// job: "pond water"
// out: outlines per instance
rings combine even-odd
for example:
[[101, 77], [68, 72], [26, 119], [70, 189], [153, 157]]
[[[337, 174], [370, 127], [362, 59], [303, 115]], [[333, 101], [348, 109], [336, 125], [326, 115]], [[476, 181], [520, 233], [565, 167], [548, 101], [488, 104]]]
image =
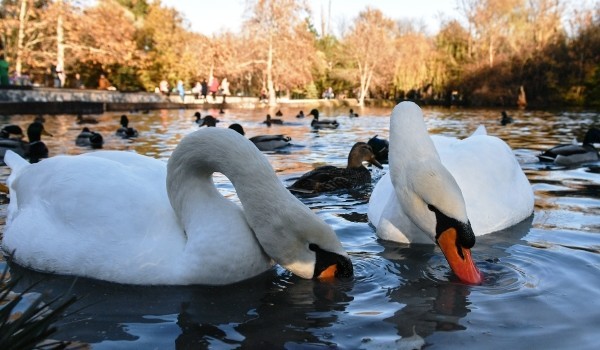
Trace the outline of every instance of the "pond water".
[[[430, 133], [467, 137], [480, 123], [486, 125], [489, 134], [500, 137], [512, 147], [535, 192], [535, 215], [512, 228], [480, 237], [471, 253], [486, 277], [482, 286], [463, 285], [452, 275], [439, 248], [431, 246], [411, 246], [378, 240], [366, 217], [370, 189], [300, 198], [334, 229], [354, 262], [355, 278], [327, 283], [300, 279], [278, 267], [254, 279], [228, 286], [143, 287], [113, 284], [94, 280], [36, 273], [11, 265], [12, 275], [22, 277], [21, 289], [39, 280], [32, 293], [49, 299], [66, 293], [82, 297], [67, 316], [57, 323], [58, 331], [52, 338], [87, 343], [94, 349], [232, 349], [236, 348], [285, 349], [436, 349], [463, 348], [472, 349], [562, 349], [567, 348], [592, 349], [599, 348], [600, 299], [600, 162], [569, 168], [540, 164], [535, 156], [542, 149], [581, 138], [590, 125], [600, 125], [598, 112], [510, 111], [516, 122], [504, 127], [499, 124], [500, 110], [452, 109], [423, 108]], [[293, 146], [279, 152], [264, 153], [286, 186], [301, 174], [322, 163], [344, 166], [351, 145], [377, 135], [388, 138], [390, 108], [359, 108], [360, 118], [348, 118], [348, 109], [321, 109], [322, 118], [338, 118], [340, 129], [312, 132], [309, 118], [295, 119], [299, 108], [282, 109], [287, 124], [268, 127], [261, 123], [268, 110], [231, 109], [220, 115], [217, 110], [198, 110], [218, 116], [221, 128], [237, 122], [244, 126], [247, 136], [280, 132], [292, 136]], [[121, 113], [108, 113], [98, 116], [99, 123], [87, 126], [104, 134], [105, 148], [133, 151], [166, 161], [182, 137], [198, 128], [189, 109], [127, 113], [132, 125], [140, 131], [138, 139], [124, 140], [114, 136]], [[73, 115], [46, 116], [46, 129], [55, 135], [45, 139], [52, 155], [94, 152], [74, 145], [74, 141], [81, 128]], [[234, 189], [225, 177], [217, 175], [215, 180], [221, 192], [236, 200]], [[14, 123], [26, 127], [34, 116], [0, 117], [0, 124]], [[7, 198], [3, 196], [0, 217], [4, 226]], [[373, 184], [387, 170], [373, 170]], [[11, 170], [2, 166], [0, 177], [3, 183]]]

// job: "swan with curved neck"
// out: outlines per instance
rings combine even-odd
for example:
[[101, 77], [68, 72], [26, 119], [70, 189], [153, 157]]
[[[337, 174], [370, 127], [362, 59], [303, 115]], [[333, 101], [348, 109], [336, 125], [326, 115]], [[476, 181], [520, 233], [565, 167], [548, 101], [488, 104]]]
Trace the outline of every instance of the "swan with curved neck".
[[500, 139], [489, 136], [481, 129], [469, 138], [458, 140], [452, 138], [429, 136], [421, 109], [413, 102], [402, 102], [395, 107], [391, 117], [390, 132], [389, 173], [379, 180], [370, 198], [368, 217], [377, 229], [377, 235], [382, 239], [408, 243], [435, 243], [439, 245], [455, 274], [463, 281], [475, 284], [482, 282], [481, 274], [471, 259], [470, 249], [475, 245], [475, 236], [500, 230], [513, 225], [529, 217], [533, 210], [533, 190], [509, 147]]
[[[174, 151], [166, 166], [161, 161], [129, 152], [105, 151], [76, 156], [58, 156], [30, 166], [14, 153], [6, 160], [13, 171], [9, 179], [11, 194], [7, 224], [2, 244], [5, 253], [14, 252], [14, 259], [18, 264], [42, 271], [91, 277], [120, 283], [141, 284], [229, 284], [258, 275], [272, 267], [272, 259], [302, 278], [347, 277], [352, 276], [352, 265], [333, 230], [284, 188], [265, 157], [245, 138], [232, 130], [212, 128], [197, 131], [185, 137]], [[221, 195], [212, 181], [213, 172], [220, 172], [230, 179], [240, 199], [241, 207]]]

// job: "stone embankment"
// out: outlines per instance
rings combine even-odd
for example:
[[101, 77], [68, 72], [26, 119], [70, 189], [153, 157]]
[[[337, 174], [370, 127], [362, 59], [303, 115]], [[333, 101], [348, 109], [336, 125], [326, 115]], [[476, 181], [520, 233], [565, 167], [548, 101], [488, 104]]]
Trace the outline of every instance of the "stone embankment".
[[[200, 99], [195, 99], [193, 95], [187, 94], [183, 103], [179, 96], [165, 96], [160, 94], [143, 92], [126, 92], [85, 89], [79, 89], [11, 86], [9, 87], [0, 87], [0, 115], [27, 114], [99, 114], [109, 111], [127, 111], [161, 109], [167, 109], [234, 108], [253, 108], [268, 107], [266, 103], [262, 102], [256, 97], [246, 97], [228, 96], [225, 104], [221, 95], [213, 99], [209, 96], [206, 100]], [[283, 98], [277, 101], [278, 105], [290, 107], [297, 107], [306, 108], [310, 107], [341, 106], [356, 106], [356, 100], [346, 99], [335, 99], [329, 100], [315, 99], [294, 100]]]

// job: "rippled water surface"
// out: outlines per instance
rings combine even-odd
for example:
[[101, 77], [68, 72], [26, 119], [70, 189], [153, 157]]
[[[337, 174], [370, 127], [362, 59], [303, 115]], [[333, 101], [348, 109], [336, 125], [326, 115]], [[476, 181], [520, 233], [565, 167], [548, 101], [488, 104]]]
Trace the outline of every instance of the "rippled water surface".
[[[599, 347], [600, 301], [600, 162], [569, 168], [539, 164], [535, 155], [543, 148], [581, 138], [590, 125], [600, 126], [599, 114], [587, 112], [510, 111], [516, 122], [503, 128], [499, 123], [500, 110], [425, 109], [426, 120], [431, 133], [465, 137], [483, 123], [490, 134], [500, 137], [512, 147], [534, 189], [536, 202], [534, 216], [516, 226], [479, 238], [473, 252], [474, 260], [487, 277], [481, 286], [470, 286], [459, 283], [452, 275], [440, 250], [432, 246], [411, 246], [378, 240], [366, 216], [370, 189], [300, 198], [334, 228], [356, 267], [353, 280], [326, 283], [300, 279], [278, 267], [258, 277], [233, 286], [135, 287], [79, 278], [38, 274], [10, 265], [12, 276], [22, 276], [22, 288], [40, 280], [33, 290], [49, 299], [65, 292], [81, 296], [72, 313], [58, 323], [59, 330], [52, 338], [90, 343], [93, 349], [151, 349], [248, 348], [439, 349], [461, 348], [484, 349], [594, 349]], [[265, 154], [281, 179], [287, 186], [300, 174], [325, 163], [344, 166], [350, 146], [373, 136], [388, 137], [390, 109], [371, 108], [359, 110], [360, 118], [347, 118], [347, 109], [321, 109], [323, 118], [336, 117], [341, 125], [339, 130], [312, 132], [309, 119], [295, 119], [298, 109], [282, 109], [287, 124], [268, 127], [261, 123], [268, 110], [227, 110], [223, 116], [216, 110], [199, 110], [219, 116], [221, 128], [237, 122], [244, 126], [247, 136], [270, 133], [283, 133], [291, 136], [294, 145], [281, 152]], [[131, 123], [141, 134], [136, 140], [123, 140], [114, 136], [120, 113], [107, 113], [97, 117], [100, 123], [88, 126], [104, 135], [106, 148], [133, 151], [166, 161], [182, 137], [198, 128], [192, 117], [194, 110], [163, 110], [146, 113], [128, 113]], [[46, 116], [46, 127], [55, 137], [46, 139], [51, 155], [84, 153], [92, 150], [76, 147], [74, 141], [81, 128], [74, 116]], [[235, 200], [235, 191], [226, 178], [216, 175], [216, 182], [221, 192]], [[14, 123], [26, 127], [34, 116], [0, 117], [1, 124]], [[1, 220], [3, 224], [8, 199], [3, 197]], [[373, 171], [374, 184], [387, 169]], [[1, 176], [4, 181], [10, 171], [3, 165]]]

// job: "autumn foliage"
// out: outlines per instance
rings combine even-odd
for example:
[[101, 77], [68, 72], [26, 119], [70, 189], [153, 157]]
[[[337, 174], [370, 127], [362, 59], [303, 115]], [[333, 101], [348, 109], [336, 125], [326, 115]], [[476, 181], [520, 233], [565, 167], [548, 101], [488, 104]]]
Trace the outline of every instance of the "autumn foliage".
[[316, 98], [331, 85], [339, 98], [351, 98], [362, 104], [378, 99], [416, 99], [425, 103], [512, 106], [519, 102], [529, 106], [574, 105], [600, 105], [600, 5], [571, 12], [558, 0], [459, 0], [456, 4], [464, 18], [441, 20], [440, 30], [434, 34], [428, 33], [422, 25], [395, 17], [403, 14], [383, 13], [375, 7], [367, 7], [334, 35], [328, 23], [321, 23], [319, 32], [311, 21], [311, 9], [302, 0], [247, 0], [246, 17], [239, 32], [221, 32], [208, 37], [192, 31], [184, 15], [158, 1], [138, 0], [100, 0], [91, 2], [71, 0], [2, 0], [0, 10], [0, 37], [4, 52], [16, 76], [28, 76], [38, 85], [48, 85], [49, 66], [61, 62], [67, 74], [66, 87], [78, 72], [87, 88], [96, 88], [99, 75], [103, 74], [121, 91], [153, 91], [161, 80], [168, 80], [173, 87], [180, 78], [190, 90], [196, 82], [213, 76], [230, 80], [233, 95], [257, 96], [262, 89], [268, 91], [269, 103], [274, 104], [278, 95], [294, 98]]

